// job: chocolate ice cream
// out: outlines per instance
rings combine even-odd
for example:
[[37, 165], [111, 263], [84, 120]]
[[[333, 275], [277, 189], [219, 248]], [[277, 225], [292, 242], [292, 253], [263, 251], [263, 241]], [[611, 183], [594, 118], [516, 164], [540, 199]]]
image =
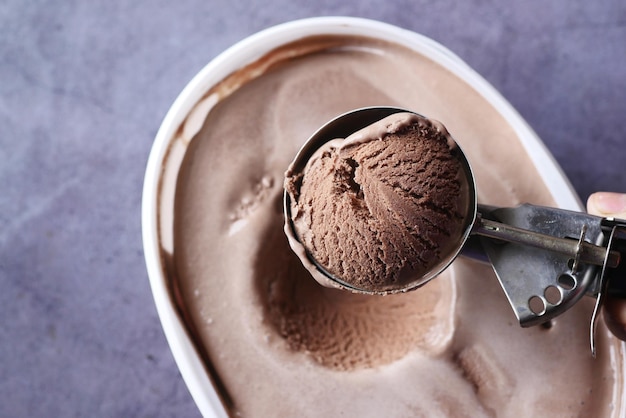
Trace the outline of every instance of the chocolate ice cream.
[[464, 157], [443, 125], [413, 113], [402, 112], [391, 115], [343, 139], [337, 139], [326, 143], [311, 157], [303, 172], [292, 167], [287, 171], [285, 186], [291, 198], [291, 215], [299, 240], [318, 264], [348, 287], [368, 292], [398, 291], [421, 284], [454, 258], [468, 226], [470, 191]]
[[587, 323], [593, 309], [591, 298], [582, 301], [556, 320], [551, 328], [520, 329], [491, 268], [466, 260], [457, 260], [451, 267], [418, 291], [378, 297], [342, 291], [317, 285], [290, 249], [283, 230], [282, 180], [287, 167], [308, 135], [335, 115], [361, 107], [386, 104], [419, 111], [446, 124], [472, 163], [481, 201], [506, 207], [523, 201], [554, 206], [553, 198], [525, 149], [519, 135], [498, 110], [465, 81], [427, 57], [399, 45], [366, 38], [339, 36], [302, 39], [263, 56], [258, 62], [231, 75], [202, 97], [176, 134], [167, 156], [173, 167], [178, 164], [175, 193], [164, 189], [163, 201], [176, 201], [172, 218], [163, 217], [160, 238], [172, 296], [230, 416], [301, 416], [415, 417], [420, 416], [473, 417], [593, 416], [617, 418], [623, 407], [622, 349], [602, 326], [598, 329], [599, 351], [595, 361], [589, 356]]

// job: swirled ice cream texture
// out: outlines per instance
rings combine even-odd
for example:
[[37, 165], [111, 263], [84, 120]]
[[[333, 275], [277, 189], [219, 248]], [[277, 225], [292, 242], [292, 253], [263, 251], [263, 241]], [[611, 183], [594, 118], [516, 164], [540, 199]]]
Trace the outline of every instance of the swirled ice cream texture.
[[[471, 217], [468, 176], [460, 150], [443, 125], [413, 113], [400, 112], [389, 116], [343, 139], [332, 140], [322, 145], [309, 160], [302, 171], [291, 167], [286, 174], [285, 187], [291, 197], [291, 219], [299, 240], [291, 240], [292, 245], [303, 244], [309, 255], [302, 261], [308, 266], [310, 256], [329, 273], [351, 288], [373, 293], [405, 290], [421, 284], [452, 260], [460, 247]], [[322, 277], [321, 284], [329, 282]]]

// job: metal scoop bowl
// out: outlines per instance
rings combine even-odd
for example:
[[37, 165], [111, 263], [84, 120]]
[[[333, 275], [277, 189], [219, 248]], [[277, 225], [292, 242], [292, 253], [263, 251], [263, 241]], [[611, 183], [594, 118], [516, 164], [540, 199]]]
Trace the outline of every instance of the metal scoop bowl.
[[[464, 153], [454, 145], [453, 157], [457, 160], [462, 171], [459, 175], [461, 182], [461, 194], [464, 198], [459, 198], [460, 212], [463, 216], [461, 229], [461, 236], [457, 238], [459, 242], [447, 243], [446, 248], [433, 263], [426, 272], [414, 272], [400, 280], [388, 283], [384, 286], [360, 287], [330, 272], [326, 266], [319, 262], [306, 246], [298, 233], [298, 228], [294, 221], [292, 214], [292, 199], [297, 199], [296, 194], [290, 195], [289, 191], [285, 188], [285, 230], [292, 247], [299, 255], [304, 264], [314, 276], [318, 282], [330, 287], [337, 287], [359, 293], [374, 294], [388, 294], [408, 291], [419, 287], [438, 275], [457, 257], [470, 233], [476, 216], [476, 193], [471, 169]], [[404, 109], [391, 107], [375, 107], [355, 110], [342, 115], [330, 121], [313, 134], [301, 149], [288, 169], [286, 177], [297, 176], [304, 172], [307, 164], [311, 158], [322, 145], [334, 139], [348, 137], [353, 133], [358, 131], [393, 114], [408, 112]]]

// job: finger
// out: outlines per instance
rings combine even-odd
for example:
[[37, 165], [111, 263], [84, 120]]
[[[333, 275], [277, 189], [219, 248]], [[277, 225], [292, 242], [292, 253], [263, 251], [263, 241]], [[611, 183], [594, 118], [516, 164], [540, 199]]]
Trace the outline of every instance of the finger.
[[[587, 203], [587, 211], [591, 214], [608, 217], [622, 218], [626, 219], [626, 194], [607, 192], [597, 192], [588, 197]], [[611, 333], [621, 340], [626, 341], [626, 299], [619, 298], [615, 298], [608, 296], [603, 306], [603, 313], [604, 321]]]
[[607, 298], [603, 306], [603, 312], [604, 320], [608, 328], [618, 339], [626, 341], [626, 299], [607, 297]]
[[625, 219], [626, 217], [626, 194], [621, 193], [603, 192], [596, 192], [590, 196], [587, 202], [587, 212], [600, 216], [606, 216]]

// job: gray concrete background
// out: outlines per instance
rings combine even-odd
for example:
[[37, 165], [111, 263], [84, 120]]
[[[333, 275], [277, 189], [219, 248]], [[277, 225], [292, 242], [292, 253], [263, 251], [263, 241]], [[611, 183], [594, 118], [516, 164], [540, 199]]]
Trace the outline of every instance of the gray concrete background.
[[323, 15], [351, 15], [378, 19], [428, 35], [453, 50], [490, 81], [518, 109], [556, 157], [583, 200], [594, 190], [626, 191], [626, 4], [621, 0], [527, 0], [515, 2], [475, 1], [351, 1], [267, 0], [263, 2], [178, 0], [174, 1], [79, 1], [1, 0], [0, 9], [0, 305], [0, 416], [195, 416], [199, 414], [177, 370], [156, 316], [143, 259], [140, 224], [140, 201], [145, 164], [159, 124], [180, 90], [209, 60], [240, 39], [270, 25], [298, 18]]

